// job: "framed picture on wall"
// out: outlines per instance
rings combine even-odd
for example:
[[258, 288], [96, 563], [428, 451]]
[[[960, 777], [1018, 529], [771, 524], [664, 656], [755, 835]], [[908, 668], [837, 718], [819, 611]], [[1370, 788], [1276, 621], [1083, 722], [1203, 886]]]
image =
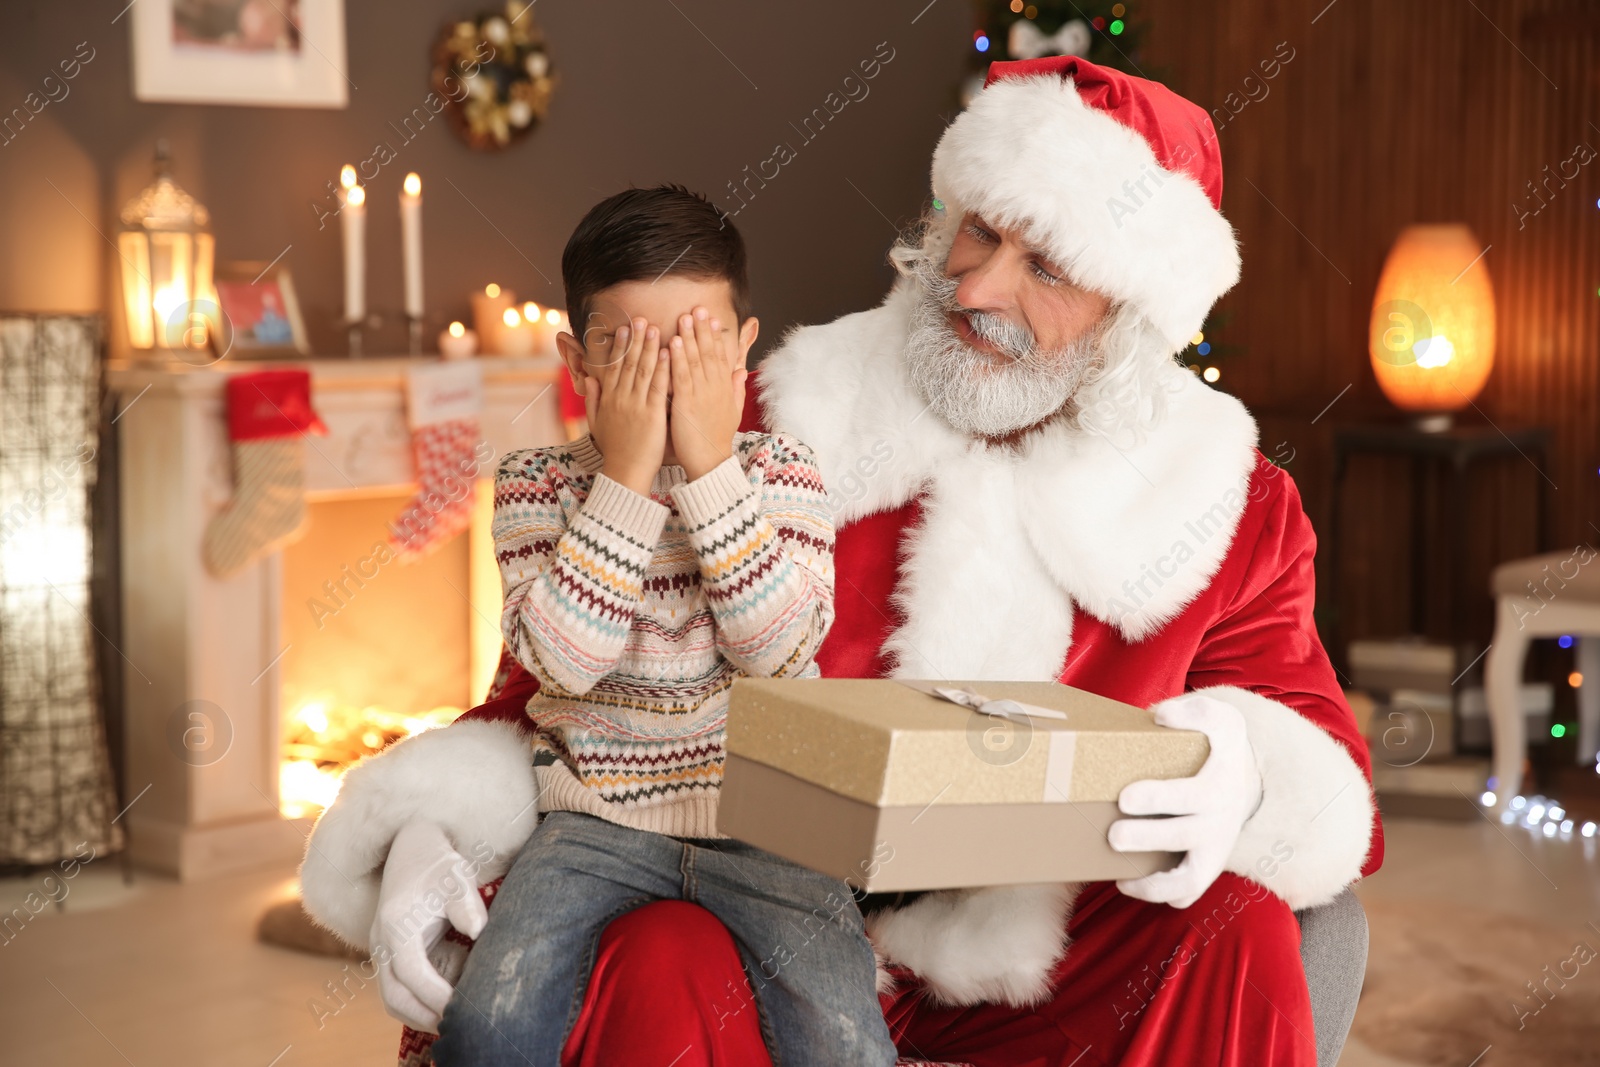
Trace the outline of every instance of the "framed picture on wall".
[[221, 312], [219, 328], [212, 333], [213, 343], [219, 358], [248, 359], [294, 359], [309, 355], [311, 351], [288, 266], [260, 261], [221, 262], [215, 270], [214, 283]]
[[130, 9], [135, 97], [141, 101], [300, 107], [345, 107], [349, 89], [343, 0], [139, 0]]

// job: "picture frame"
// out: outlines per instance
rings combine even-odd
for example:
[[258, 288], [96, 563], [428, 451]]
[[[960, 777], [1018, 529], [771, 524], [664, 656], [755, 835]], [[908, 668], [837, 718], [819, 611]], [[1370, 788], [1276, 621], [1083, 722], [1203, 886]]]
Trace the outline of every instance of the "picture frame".
[[262, 261], [232, 261], [218, 264], [213, 275], [220, 315], [217, 327], [211, 333], [212, 345], [218, 359], [226, 357], [242, 360], [304, 358], [310, 355], [310, 346], [289, 268], [285, 264]]
[[259, 106], [344, 108], [348, 103], [349, 82], [343, 0], [141, 0], [129, 10], [135, 98], [141, 101]]

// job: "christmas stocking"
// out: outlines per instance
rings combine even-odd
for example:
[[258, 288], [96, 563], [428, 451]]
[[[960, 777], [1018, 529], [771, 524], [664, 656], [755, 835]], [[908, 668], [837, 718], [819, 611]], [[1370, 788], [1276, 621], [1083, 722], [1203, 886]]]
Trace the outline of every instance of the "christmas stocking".
[[210, 521], [203, 539], [203, 559], [215, 576], [225, 578], [299, 537], [308, 522], [304, 496], [304, 435], [328, 433], [310, 404], [310, 372], [303, 370], [278, 370], [233, 375], [226, 384], [226, 396], [234, 465], [234, 494], [229, 506]]
[[412, 435], [418, 492], [390, 526], [390, 542], [401, 560], [414, 560], [424, 556], [469, 526], [474, 504], [474, 484], [490, 454], [481, 437], [479, 419], [482, 408], [481, 366], [471, 361], [421, 365], [408, 371], [408, 420]]

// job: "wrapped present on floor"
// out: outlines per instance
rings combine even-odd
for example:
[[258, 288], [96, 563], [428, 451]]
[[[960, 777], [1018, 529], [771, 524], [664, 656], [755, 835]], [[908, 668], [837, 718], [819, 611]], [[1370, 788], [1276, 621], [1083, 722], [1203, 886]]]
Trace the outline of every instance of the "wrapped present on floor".
[[873, 892], [1134, 878], [1176, 865], [1177, 853], [1116, 853], [1107, 842], [1107, 827], [1120, 816], [1116, 802], [1122, 788], [1136, 780], [1192, 777], [1210, 751], [1204, 734], [1160, 727], [1146, 710], [1055, 683], [804, 679], [741, 679], [734, 683], [727, 722], [726, 763], [717, 823], [721, 832]]

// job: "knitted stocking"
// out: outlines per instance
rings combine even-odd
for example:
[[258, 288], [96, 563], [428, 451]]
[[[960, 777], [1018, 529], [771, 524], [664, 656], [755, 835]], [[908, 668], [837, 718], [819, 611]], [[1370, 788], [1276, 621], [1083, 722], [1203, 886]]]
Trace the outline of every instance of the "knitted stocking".
[[390, 526], [390, 542], [401, 560], [420, 559], [468, 527], [474, 507], [474, 484], [488, 455], [480, 432], [479, 415], [482, 405], [481, 367], [473, 363], [450, 363], [416, 367], [408, 372], [408, 420], [411, 425], [417, 493]]
[[304, 497], [304, 447], [301, 437], [307, 433], [326, 434], [326, 429], [311, 408], [309, 372], [290, 370], [235, 375], [227, 382], [227, 403], [234, 462], [234, 495], [229, 505], [209, 522], [203, 538], [203, 558], [209, 570], [219, 578], [228, 578], [261, 557], [276, 551], [303, 534], [307, 519]]

